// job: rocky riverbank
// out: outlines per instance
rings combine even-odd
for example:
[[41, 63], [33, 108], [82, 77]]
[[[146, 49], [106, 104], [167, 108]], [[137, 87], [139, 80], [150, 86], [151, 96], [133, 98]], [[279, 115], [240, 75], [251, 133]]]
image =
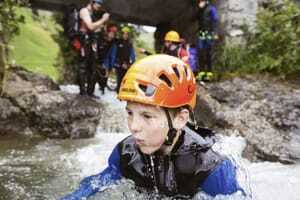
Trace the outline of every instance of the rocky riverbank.
[[300, 158], [300, 88], [268, 78], [248, 76], [243, 78], [236, 78], [223, 82], [208, 84], [206, 92], [202, 96], [203, 90], [199, 89], [200, 96], [208, 107], [201, 106], [208, 113], [201, 117], [201, 109], [198, 110], [197, 118], [206, 126], [216, 129], [221, 133], [229, 135], [234, 134], [240, 135], [246, 138], [248, 145], [243, 155], [253, 161], [260, 160], [275, 161], [279, 161], [283, 163], [292, 163], [297, 162]]
[[4, 96], [0, 98], [0, 135], [13, 134], [29, 134], [27, 135], [38, 134], [46, 137], [55, 138], [85, 138], [94, 136], [99, 121], [102, 116], [100, 111], [103, 109], [104, 105], [91, 98], [79, 96], [75, 94], [70, 94], [59, 90], [59, 86], [50, 79], [44, 76], [32, 74], [32, 73], [20, 68], [10, 68], [7, 73], [7, 78], [4, 90]]
[[[268, 78], [248, 76], [225, 81], [207, 84], [205, 88], [199, 85], [195, 115], [199, 125], [211, 128], [221, 134], [230, 135], [240, 135], [247, 139], [247, 146], [243, 156], [253, 161], [263, 160], [272, 161], [279, 161], [283, 163], [296, 163], [300, 157], [300, 89]], [[8, 72], [4, 96], [0, 98], [0, 135], [24, 134], [31, 135], [36, 134], [51, 138], [84, 138], [93, 137], [98, 127], [106, 131], [121, 132], [127, 131], [124, 123], [125, 117], [118, 111], [112, 111], [103, 100], [96, 100], [59, 90], [59, 86], [46, 77], [33, 74], [20, 68], [12, 68]]]

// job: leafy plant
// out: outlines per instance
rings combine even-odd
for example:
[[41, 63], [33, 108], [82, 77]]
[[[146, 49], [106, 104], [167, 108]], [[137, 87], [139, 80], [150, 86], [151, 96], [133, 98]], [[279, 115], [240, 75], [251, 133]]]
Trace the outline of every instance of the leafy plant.
[[219, 48], [218, 53], [218, 65], [221, 66], [223, 71], [231, 71], [236, 70], [246, 72], [265, 72], [284, 77], [288, 75], [300, 72], [300, 5], [294, 3], [290, 0], [284, 0], [281, 5], [273, 1], [267, 8], [260, 10], [257, 16], [257, 24], [255, 32], [252, 33], [245, 31], [246, 35], [245, 44], [233, 46], [229, 45]]

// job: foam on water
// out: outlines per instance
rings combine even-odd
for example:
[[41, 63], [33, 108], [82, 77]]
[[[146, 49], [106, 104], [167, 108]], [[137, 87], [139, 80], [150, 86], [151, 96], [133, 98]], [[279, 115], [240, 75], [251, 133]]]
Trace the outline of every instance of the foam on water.
[[[70, 140], [46, 140], [32, 141], [25, 144], [10, 140], [12, 147], [5, 145], [0, 155], [0, 200], [28, 199], [32, 200], [37, 199], [58, 199], [78, 187], [80, 180], [87, 176], [98, 173], [106, 167], [108, 158], [112, 150], [118, 142], [129, 135], [129, 133], [109, 133], [104, 131], [99, 126], [95, 137], [90, 139]], [[242, 152], [246, 145], [245, 139], [239, 136], [220, 136], [214, 148], [217, 151], [227, 156], [236, 163], [238, 171], [238, 178], [242, 187], [256, 200], [280, 200], [284, 199], [293, 200], [300, 200], [300, 164], [292, 165], [285, 165], [278, 163], [263, 162], [259, 163], [252, 163], [241, 157]], [[142, 195], [134, 190], [130, 183], [122, 182], [125, 183], [111, 188], [102, 194], [97, 195], [91, 199], [153, 199], [152, 196]], [[119, 112], [124, 109], [125, 104], [116, 99], [116, 94], [107, 90], [103, 97], [96, 88], [96, 94], [111, 108]], [[77, 94], [79, 90], [77, 86], [70, 85], [68, 86], [60, 86], [62, 90], [67, 92]], [[219, 200], [227, 199], [238, 200], [242, 199], [241, 194], [238, 193], [230, 196], [218, 196], [214, 198]], [[195, 197], [194, 200], [213, 199], [202, 193], [198, 193]]]
[[[238, 178], [241, 185], [247, 193], [252, 195], [252, 199], [263, 200], [269, 199], [276, 200], [288, 199], [291, 200], [300, 200], [300, 165], [292, 165], [290, 166], [277, 163], [264, 162], [260, 163], [252, 163], [245, 159], [241, 156], [246, 144], [246, 140], [240, 136], [220, 136], [214, 148], [217, 151], [227, 156], [237, 164], [238, 174]], [[90, 145], [82, 149], [77, 151], [75, 156], [81, 169], [81, 177], [97, 173], [106, 166], [106, 161], [114, 146], [125, 137], [129, 134], [101, 133], [99, 129], [95, 139], [100, 143], [98, 144]], [[97, 95], [111, 106], [117, 109], [124, 109], [124, 104], [116, 99], [116, 95], [112, 92], [108, 92], [102, 97], [99, 92], [96, 92]], [[241, 194], [235, 194], [230, 196], [219, 196], [214, 199], [230, 199], [234, 200], [241, 199]], [[73, 86], [67, 86], [62, 89], [72, 93], [78, 93], [78, 89]], [[194, 198], [199, 199], [212, 199], [204, 194], [200, 193]], [[115, 192], [114, 195], [118, 195]]]

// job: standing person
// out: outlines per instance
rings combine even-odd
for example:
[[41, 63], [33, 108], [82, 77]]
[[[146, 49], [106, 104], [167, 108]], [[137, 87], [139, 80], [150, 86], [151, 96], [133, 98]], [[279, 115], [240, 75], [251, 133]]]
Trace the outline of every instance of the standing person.
[[196, 80], [189, 66], [176, 57], [161, 54], [146, 57], [131, 66], [123, 79], [118, 96], [119, 99], [127, 103], [126, 107], [128, 124], [129, 129], [132, 135], [119, 142], [110, 155], [107, 168], [99, 174], [85, 178], [75, 192], [62, 200], [75, 200], [89, 197], [122, 178], [131, 179], [139, 189], [143, 188], [147, 191], [154, 191], [163, 195], [175, 197], [185, 197], [190, 198], [201, 190], [212, 196], [220, 194], [227, 195], [241, 190], [236, 179], [236, 168], [229, 159], [213, 151], [212, 132], [207, 129], [198, 128], [188, 123], [189, 117], [193, 118], [193, 111], [196, 101]]
[[200, 31], [199, 29], [198, 36], [199, 38], [197, 46], [198, 50], [199, 61], [200, 73], [199, 72], [200, 79], [208, 80], [209, 81], [212, 77], [213, 76], [212, 71], [212, 49], [214, 42], [214, 41], [218, 39], [217, 29], [218, 19], [218, 15], [216, 7], [212, 5], [209, 1], [205, 0], [199, 0], [198, 3], [198, 13], [197, 15], [199, 23]]
[[[104, 0], [92, 0], [87, 6], [82, 8], [79, 13], [80, 19], [80, 41], [81, 45], [80, 52], [80, 63], [78, 77], [80, 91], [80, 95], [85, 95], [94, 96], [95, 77], [96, 73], [95, 70], [96, 66], [97, 50], [97, 40], [95, 32], [99, 29], [104, 26], [104, 24], [109, 18], [109, 14], [105, 12], [102, 6]], [[103, 12], [101, 19], [94, 21], [93, 16], [98, 12]]]
[[103, 38], [100, 38], [102, 39], [97, 41], [99, 41], [98, 46], [98, 59], [100, 66], [96, 68], [97, 72], [97, 81], [99, 85], [100, 89], [103, 95], [105, 92], [105, 87], [107, 86], [108, 74], [112, 67], [110, 64], [111, 63], [108, 56], [108, 53], [115, 41], [116, 34], [118, 30], [117, 26], [115, 25], [111, 25], [109, 26], [108, 26]]
[[130, 28], [125, 26], [121, 29], [122, 37], [114, 43], [110, 51], [111, 62], [114, 67], [116, 71], [117, 85], [117, 92], [119, 92], [120, 85], [123, 78], [125, 74], [129, 68], [132, 63], [135, 62], [135, 51], [133, 47], [133, 45], [130, 39], [130, 32], [131, 32]]
[[177, 57], [181, 59], [185, 62], [188, 63], [188, 54], [186, 50], [182, 45], [179, 33], [175, 31], [171, 30], [172, 31], [167, 32], [164, 39], [164, 46], [162, 50], [162, 53]]

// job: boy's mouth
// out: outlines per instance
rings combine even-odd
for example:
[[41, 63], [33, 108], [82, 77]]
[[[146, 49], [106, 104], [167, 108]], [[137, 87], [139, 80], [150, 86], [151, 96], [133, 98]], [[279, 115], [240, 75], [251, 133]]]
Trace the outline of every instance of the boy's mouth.
[[144, 144], [144, 140], [139, 139], [135, 139], [135, 143], [138, 145], [143, 145]]

